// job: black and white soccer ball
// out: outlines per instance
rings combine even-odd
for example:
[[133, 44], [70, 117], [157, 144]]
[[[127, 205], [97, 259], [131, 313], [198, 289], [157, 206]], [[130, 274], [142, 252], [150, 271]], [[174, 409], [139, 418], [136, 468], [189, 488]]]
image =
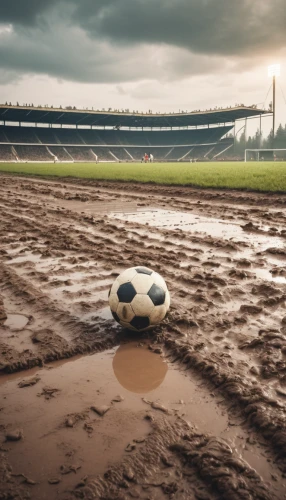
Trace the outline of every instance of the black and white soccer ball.
[[124, 327], [136, 331], [144, 331], [150, 329], [161, 322], [165, 318], [170, 306], [170, 295], [166, 284], [161, 275], [145, 267], [134, 267], [126, 270], [119, 275], [115, 280], [109, 292], [109, 303], [114, 319]]

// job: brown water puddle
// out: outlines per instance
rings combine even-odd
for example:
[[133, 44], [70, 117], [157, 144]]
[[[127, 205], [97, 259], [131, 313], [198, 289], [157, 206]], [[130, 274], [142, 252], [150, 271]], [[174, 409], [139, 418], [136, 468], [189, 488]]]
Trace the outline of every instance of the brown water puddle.
[[[107, 197], [105, 201], [89, 201], [85, 202], [73, 200], [61, 200], [60, 203], [63, 208], [71, 210], [75, 212], [81, 213], [85, 213], [91, 215], [100, 213], [113, 212], [134, 212], [137, 207], [137, 203], [132, 201], [128, 202], [128, 201], [115, 200], [109, 201]], [[110, 194], [106, 196], [110, 196]]]
[[29, 320], [25, 315], [19, 314], [7, 314], [7, 318], [5, 322], [4, 321], [4, 326], [6, 326], [13, 330], [18, 330], [22, 329], [27, 325]]
[[[151, 352], [146, 344], [131, 343], [122, 345], [117, 349], [104, 353], [81, 358], [68, 362], [57, 362], [49, 368], [0, 377], [2, 406], [1, 419], [8, 429], [22, 428], [25, 438], [19, 442], [9, 444], [9, 460], [15, 473], [23, 473], [40, 484], [33, 487], [32, 498], [43, 499], [50, 499], [55, 487], [48, 484], [48, 478], [59, 477], [61, 481], [57, 487], [61, 491], [76, 484], [86, 474], [91, 475], [103, 473], [110, 463], [114, 463], [122, 458], [126, 446], [135, 439], [144, 438], [150, 430], [149, 424], [144, 419], [145, 412], [155, 411], [141, 399], [144, 396], [153, 401], [159, 401], [175, 414], [188, 412], [193, 423], [197, 423], [204, 430], [215, 430], [221, 433], [227, 426], [227, 419], [209, 396], [207, 391], [198, 390], [198, 383], [173, 368], [169, 369], [160, 356]], [[35, 386], [19, 389], [18, 382], [36, 374], [42, 378]], [[86, 417], [77, 421], [73, 428], [67, 428], [64, 423], [70, 414], [83, 414], [85, 411]], [[110, 405], [110, 410], [101, 418], [89, 409], [91, 405]], [[69, 465], [82, 466], [77, 474], [60, 475], [60, 467]], [[45, 399], [44, 395], [40, 396], [46, 386], [60, 390], [50, 399]], [[125, 399], [118, 403], [111, 401], [119, 394]], [[83, 428], [89, 425], [89, 431]]]
[[[107, 299], [108, 294], [108, 290], [112, 284], [115, 278], [111, 278], [99, 280], [95, 279], [90, 281], [90, 283], [84, 282], [85, 274], [82, 273], [81, 282], [73, 283], [73, 278], [71, 273], [70, 278], [71, 283], [63, 286], [53, 287], [53, 283], [52, 281], [46, 286], [42, 289], [49, 295], [53, 298], [59, 299], [64, 297], [65, 294], [71, 294], [71, 296], [78, 294], [85, 293], [89, 293], [94, 300], [95, 295], [98, 291], [98, 288], [101, 293], [102, 299]], [[100, 287], [107, 289], [102, 291]], [[55, 277], [57, 281], [59, 277]], [[52, 285], [52, 289], [50, 288]]]
[[[47, 367], [0, 377], [1, 410], [1, 421], [7, 430], [22, 429], [24, 437], [20, 442], [8, 443], [8, 460], [12, 465], [14, 473], [23, 473], [38, 483], [31, 490], [32, 500], [50, 500], [56, 487], [48, 484], [48, 479], [57, 477], [61, 482], [56, 486], [57, 491], [62, 492], [78, 483], [81, 477], [103, 473], [109, 465], [123, 458], [127, 444], [132, 443], [138, 448], [142, 445], [133, 440], [143, 440], [151, 430], [144, 417], [150, 411], [158, 416], [162, 412], [152, 409], [148, 402], [158, 402], [165, 406], [169, 413], [169, 418], [180, 415], [201, 431], [225, 438], [265, 480], [271, 480], [272, 467], [256, 446], [246, 447], [247, 433], [240, 428], [229, 427], [227, 414], [214, 394], [210, 394], [209, 389], [201, 385], [201, 380], [178, 369], [173, 365], [168, 366], [160, 356], [150, 351], [146, 342], [134, 341], [104, 353], [57, 362]], [[19, 381], [37, 375], [41, 378], [34, 386], [18, 388]], [[106, 405], [111, 408], [102, 418], [89, 409], [93, 405]], [[81, 468], [75, 473], [61, 474], [70, 465]], [[44, 396], [45, 388], [57, 389], [52, 396]], [[67, 427], [65, 423], [70, 416], [74, 422], [73, 427]], [[120, 402], [113, 401], [120, 394]], [[4, 433], [3, 428], [0, 432], [0, 439]]]
[[276, 276], [266, 269], [259, 268], [255, 268], [254, 271], [259, 279], [260, 278], [267, 280], [272, 281], [278, 284], [286, 284], [286, 278], [282, 276]]
[[[8, 264], [15, 264], [27, 262], [31, 262], [35, 263], [39, 262], [42, 257], [41, 254], [34, 254], [31, 252], [25, 251], [24, 253], [19, 256], [15, 256], [12, 260], [8, 261]], [[17, 250], [18, 250], [18, 254], [22, 249], [20, 246]], [[15, 250], [14, 248], [13, 254], [16, 254], [16, 248]], [[12, 254], [11, 250], [9, 253]]]
[[[81, 316], [81, 321], [85, 321], [91, 323], [97, 323], [99, 317], [104, 320], [113, 320], [113, 317], [109, 306], [102, 308], [97, 311], [94, 311]], [[108, 300], [108, 292], [106, 291], [104, 295], [104, 299]], [[102, 292], [100, 292], [100, 299], [102, 296]], [[93, 299], [95, 298], [93, 293]]]
[[[269, 235], [257, 234], [252, 232], [250, 233], [244, 231], [241, 226], [245, 222], [230, 223], [226, 220], [200, 216], [200, 215], [185, 212], [156, 209], [138, 210], [133, 213], [118, 213], [114, 212], [109, 214], [109, 217], [129, 222], [135, 222], [139, 224], [146, 225], [163, 229], [180, 230], [201, 234], [207, 234], [207, 235], [237, 242], [244, 242], [258, 247], [269, 246]], [[285, 243], [282, 238], [276, 237], [271, 237], [271, 246], [283, 247]], [[266, 226], [264, 230], [268, 229]]]
[[114, 373], [121, 386], [131, 392], [141, 394], [145, 394], [159, 387], [163, 382], [168, 370], [167, 364], [163, 362], [159, 356], [154, 355], [154, 353], [146, 349], [138, 348], [137, 344], [130, 343], [128, 344], [124, 344], [119, 347], [113, 359], [112, 365]]
[[36, 270], [39, 271], [50, 270], [51, 267], [55, 267], [61, 263], [61, 258], [49, 258], [43, 257], [41, 253], [34, 253], [31, 251], [26, 251], [18, 256], [15, 256], [22, 250], [20, 246], [17, 250], [14, 250], [13, 255], [10, 250], [6, 251], [13, 257], [11, 260], [7, 261], [7, 265], [20, 264], [30, 263], [34, 265]]
[[7, 318], [4, 322], [0, 322], [0, 332], [1, 340], [17, 350], [22, 350], [27, 349], [34, 350], [34, 346], [31, 340], [32, 331], [25, 328], [29, 322], [29, 318], [26, 316], [21, 314], [7, 313]]

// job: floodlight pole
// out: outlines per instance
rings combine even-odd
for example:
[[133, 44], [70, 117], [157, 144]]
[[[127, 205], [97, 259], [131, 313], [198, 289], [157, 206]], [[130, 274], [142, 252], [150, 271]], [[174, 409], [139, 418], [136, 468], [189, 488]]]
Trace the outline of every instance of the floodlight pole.
[[276, 111], [276, 76], [274, 73], [273, 78], [273, 110], [272, 108], [273, 114], [273, 132], [272, 136], [273, 140], [273, 147], [274, 149], [275, 133], [275, 121], [276, 115], [275, 117]]
[[280, 74], [280, 66], [279, 64], [275, 64], [268, 67], [268, 75], [272, 77], [273, 85], [273, 93], [272, 112], [273, 118], [272, 131], [273, 147], [274, 149], [275, 131], [276, 111], [276, 77], [281, 75]]

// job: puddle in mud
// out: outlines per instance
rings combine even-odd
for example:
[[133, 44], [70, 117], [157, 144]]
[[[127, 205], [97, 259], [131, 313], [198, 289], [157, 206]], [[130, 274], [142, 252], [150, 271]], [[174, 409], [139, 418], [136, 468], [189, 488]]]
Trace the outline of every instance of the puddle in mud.
[[[113, 319], [109, 305], [107, 307], [88, 313], [81, 317], [82, 322], [83, 321], [90, 322], [97, 322], [99, 317], [104, 320], [113, 320]], [[106, 301], [107, 299], [107, 291], [106, 293]]]
[[19, 314], [7, 314], [7, 318], [5, 322], [4, 321], [4, 326], [6, 326], [10, 328], [11, 329], [23, 329], [27, 324], [29, 320], [26, 316]]
[[[246, 442], [248, 436], [241, 428], [229, 427], [227, 413], [220, 405], [220, 401], [203, 386], [200, 379], [180, 370], [174, 365], [167, 366], [160, 356], [150, 351], [146, 342], [133, 341], [103, 353], [56, 362], [44, 368], [0, 377], [1, 413], [1, 421], [9, 429], [19, 428], [23, 430], [24, 438], [19, 445], [11, 443], [8, 459], [14, 470], [23, 473], [38, 483], [33, 487], [34, 497], [43, 500], [50, 499], [53, 486], [48, 485], [47, 478], [59, 476], [62, 482], [57, 486], [61, 492], [76, 485], [79, 480], [74, 474], [60, 475], [60, 466], [81, 465], [80, 476], [102, 474], [107, 467], [123, 458], [126, 446], [135, 439], [144, 439], [150, 431], [150, 427], [144, 417], [150, 410], [157, 417], [162, 413], [152, 409], [142, 398], [151, 401], [158, 401], [167, 408], [172, 415], [181, 415], [199, 430], [228, 440], [250, 464], [255, 467], [265, 480], [271, 480], [272, 467], [256, 448], [244, 450], [243, 446]], [[18, 385], [20, 381], [36, 375], [41, 378], [36, 385], [20, 389]], [[90, 410], [91, 405], [107, 405], [111, 407], [104, 417], [100, 417]], [[59, 389], [50, 400], [46, 400], [42, 393], [44, 387]], [[65, 426], [65, 422], [70, 414], [78, 416], [72, 429]], [[122, 397], [122, 402], [111, 402], [118, 394]], [[3, 432], [0, 428], [0, 439]]]
[[[103, 473], [109, 465], [122, 459], [126, 446], [135, 439], [144, 439], [150, 431], [150, 427], [144, 416], [151, 407], [142, 401], [141, 395], [135, 394], [124, 388], [115, 375], [112, 361], [116, 357], [116, 366], [125, 350], [124, 346], [100, 354], [57, 362], [44, 369], [35, 369], [25, 372], [0, 377], [0, 391], [2, 404], [1, 418], [8, 428], [23, 428], [24, 437], [20, 447], [12, 446], [8, 456], [14, 470], [19, 471], [39, 483], [32, 488], [36, 498], [50, 500], [53, 486], [47, 485], [48, 478], [58, 476], [62, 479], [58, 488], [62, 491], [77, 484], [80, 479], [72, 474], [61, 476], [60, 467], [64, 464], [81, 465], [80, 477]], [[150, 352], [146, 346], [136, 348], [141, 360], [146, 352], [148, 362], [146, 368], [145, 395], [158, 385], [158, 375], [154, 367], [157, 361], [160, 367], [163, 362], [159, 356]], [[37, 374], [41, 379], [36, 385], [20, 389], [17, 383]], [[111, 407], [109, 411], [104, 417], [100, 417], [89, 409], [93, 405], [107, 405]], [[44, 396], [38, 397], [42, 393], [44, 386], [60, 389], [56, 396], [47, 401]], [[67, 428], [64, 423], [70, 414], [81, 415], [73, 428]], [[124, 399], [119, 403], [111, 403], [118, 394]], [[148, 365], [153, 357], [152, 376], [148, 372]], [[155, 382], [149, 383], [153, 375]], [[122, 380], [122, 374], [117, 377]]]
[[14, 264], [28, 262], [35, 262], [33, 263], [39, 262], [39, 261], [41, 258], [41, 254], [34, 254], [31, 252], [25, 252], [23, 255], [16, 257], [6, 263], [9, 264]]
[[256, 269], [258, 268], [254, 269], [254, 270], [258, 278], [263, 278], [261, 279], [269, 280], [275, 282], [279, 284], [286, 284], [286, 278], [282, 276], [275, 276], [269, 271], [265, 269]]
[[110, 201], [106, 200], [87, 202], [72, 200], [61, 200], [61, 205], [65, 208], [76, 212], [90, 214], [88, 215], [104, 214], [108, 211], [117, 212], [134, 212], [137, 207], [137, 203], [133, 202], [124, 201], [116, 200]]
[[88, 272], [88, 268], [86, 271], [79, 271], [71, 272], [64, 274], [61, 275], [57, 274], [52, 275], [50, 283], [51, 285], [53, 282], [53, 280], [62, 281], [70, 280], [77, 281], [81, 281], [88, 278], [92, 277], [95, 273], [94, 270]]
[[138, 348], [137, 344], [131, 343], [122, 345], [117, 350], [112, 363], [114, 373], [120, 385], [129, 391], [134, 393], [145, 394], [155, 389], [161, 385], [165, 377], [168, 370], [167, 364], [157, 355], [147, 349]]
[[181, 229], [185, 231], [200, 232], [206, 232], [213, 236], [236, 236], [244, 233], [243, 232], [239, 225], [229, 224], [221, 220], [207, 218], [192, 214], [182, 212], [157, 209], [149, 209], [151, 210], [138, 211], [134, 213], [110, 213], [109, 217], [115, 218], [132, 222], [136, 222], [142, 224], [147, 224], [153, 227], [172, 229]]
[[[14, 348], [18, 353], [19, 351], [28, 350], [35, 353], [37, 352], [37, 348], [33, 342], [31, 341], [31, 337], [33, 333], [31, 330], [25, 328], [20, 330], [4, 330], [4, 332], [1, 331], [1, 340], [6, 343], [8, 343], [10, 347]], [[0, 379], [1, 381], [1, 376]]]
[[[34, 265], [36, 271], [40, 271], [50, 270], [52, 266], [53, 268], [62, 263], [59, 258], [49, 258], [43, 257], [41, 253], [34, 253], [30, 251], [26, 251], [26, 252], [19, 256], [7, 261], [7, 265], [20, 264], [30, 263]], [[12, 255], [10, 251], [10, 255]]]
[[[44, 289], [45, 291], [51, 298], [59, 300], [60, 299], [66, 300], [67, 298], [74, 303], [81, 301], [83, 297], [89, 297], [93, 301], [101, 300], [106, 302], [108, 299], [108, 292], [114, 280], [113, 278], [99, 280], [95, 279], [93, 280], [95, 281], [89, 280], [89, 283], [84, 282], [84, 280], [81, 282], [73, 283], [63, 286], [53, 286], [53, 282], [50, 282]], [[93, 313], [89, 313], [84, 319], [88, 319]], [[95, 311], [94, 314], [102, 316]], [[106, 316], [105, 311], [102, 315]], [[55, 281], [57, 281], [57, 277], [55, 277]], [[105, 319], [110, 319], [109, 317]]]
[[[7, 252], [10, 255], [8, 256], [14, 257], [12, 256], [19, 253], [26, 247], [22, 246], [18, 246], [15, 242], [15, 244], [13, 244], [13, 248], [8, 249]], [[16, 245], [15, 247], [14, 249], [14, 245]]]
[[[113, 212], [109, 214], [109, 218], [115, 218], [120, 220], [142, 224], [162, 229], [181, 230], [194, 233], [205, 234], [214, 237], [223, 238], [228, 240], [245, 242], [257, 246], [264, 245], [269, 246], [269, 235], [257, 234], [244, 231], [241, 227], [242, 221], [237, 223], [230, 223], [226, 220], [217, 219], [184, 212], [163, 210], [159, 209], [151, 209], [142, 211], [139, 210], [133, 213], [119, 213]], [[276, 237], [271, 237], [271, 246], [275, 246], [280, 247], [284, 246], [284, 242], [282, 238]]]

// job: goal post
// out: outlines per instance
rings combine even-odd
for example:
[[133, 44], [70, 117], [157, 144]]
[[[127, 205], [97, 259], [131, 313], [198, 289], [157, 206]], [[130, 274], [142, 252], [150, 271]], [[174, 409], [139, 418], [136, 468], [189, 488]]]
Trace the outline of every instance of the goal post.
[[286, 161], [286, 149], [245, 149], [245, 156], [244, 160], [245, 162], [252, 161]]

